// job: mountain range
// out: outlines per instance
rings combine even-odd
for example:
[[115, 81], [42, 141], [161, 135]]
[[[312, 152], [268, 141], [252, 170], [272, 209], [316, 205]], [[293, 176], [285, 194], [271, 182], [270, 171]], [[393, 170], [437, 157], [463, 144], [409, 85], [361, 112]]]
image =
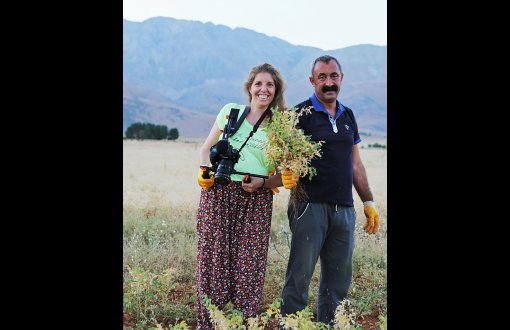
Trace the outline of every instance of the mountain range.
[[341, 102], [353, 110], [361, 132], [380, 135], [386, 134], [387, 112], [387, 47], [366, 44], [325, 51], [314, 47], [294, 45], [281, 39], [243, 28], [232, 28], [222, 25], [163, 17], [155, 17], [141, 22], [123, 21], [123, 131], [133, 122], [146, 122], [178, 129], [181, 137], [205, 138], [222, 106], [230, 102], [246, 104], [248, 99], [243, 90], [243, 83], [252, 67], [265, 62], [270, 63], [280, 71], [287, 84], [285, 96], [288, 105], [293, 106], [311, 95], [313, 90], [308, 78], [310, 74], [311, 64], [316, 57], [327, 54], [335, 57], [340, 61], [344, 75], [340, 97]]

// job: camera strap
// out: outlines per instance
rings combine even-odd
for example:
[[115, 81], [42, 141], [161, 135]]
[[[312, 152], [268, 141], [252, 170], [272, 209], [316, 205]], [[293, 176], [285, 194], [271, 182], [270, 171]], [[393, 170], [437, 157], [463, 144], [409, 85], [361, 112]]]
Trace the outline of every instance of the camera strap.
[[[239, 153], [242, 149], [257, 130], [259, 126], [262, 122], [270, 110], [270, 108], [268, 107], [256, 123], [253, 129], [245, 141], [239, 149]], [[245, 110], [246, 114], [248, 113]], [[244, 112], [243, 115], [245, 118]]]
[[231, 130], [232, 131], [230, 135], [228, 136], [233, 136], [237, 131], [241, 125], [244, 120], [251, 109], [251, 105], [247, 105], [241, 116], [237, 121], [235, 125]]

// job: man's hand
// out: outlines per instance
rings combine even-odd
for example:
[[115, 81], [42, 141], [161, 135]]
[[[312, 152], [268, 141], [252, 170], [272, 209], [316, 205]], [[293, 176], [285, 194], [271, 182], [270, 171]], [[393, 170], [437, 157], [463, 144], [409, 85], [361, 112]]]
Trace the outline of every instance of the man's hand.
[[201, 168], [199, 169], [198, 178], [198, 182], [199, 186], [206, 190], [210, 188], [214, 183], [214, 176], [207, 170], [203, 168]]
[[294, 188], [297, 184], [299, 177], [295, 175], [294, 174], [293, 172], [289, 170], [284, 170], [286, 171], [283, 171], [281, 176], [283, 185], [286, 189], [290, 189]]
[[[278, 188], [276, 186], [275, 188], [271, 188], [272, 194], [274, 195], [280, 192]], [[272, 171], [267, 174], [270, 176], [275, 175], [275, 172], [277, 171]]]
[[365, 231], [370, 234], [374, 234], [378, 231], [380, 222], [379, 220], [379, 216], [377, 211], [375, 208], [375, 202], [371, 201], [365, 201], [364, 204], [364, 212], [367, 219], [366, 223], [364, 227]]

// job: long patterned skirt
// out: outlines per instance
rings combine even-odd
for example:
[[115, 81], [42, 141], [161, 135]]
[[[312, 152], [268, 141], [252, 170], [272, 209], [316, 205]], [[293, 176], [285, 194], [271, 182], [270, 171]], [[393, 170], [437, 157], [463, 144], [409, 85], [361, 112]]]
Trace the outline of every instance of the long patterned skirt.
[[208, 312], [201, 298], [205, 296], [211, 299], [212, 303], [221, 308], [231, 301], [236, 309], [242, 312], [247, 318], [258, 314], [263, 288], [269, 240], [272, 211], [273, 196], [269, 189], [260, 189], [253, 193], [245, 192], [241, 186], [241, 182], [233, 182], [224, 186], [216, 184], [207, 190], [202, 189], [197, 218], [197, 229], [198, 241], [196, 279], [197, 283], [197, 329], [204, 330], [213, 329]]

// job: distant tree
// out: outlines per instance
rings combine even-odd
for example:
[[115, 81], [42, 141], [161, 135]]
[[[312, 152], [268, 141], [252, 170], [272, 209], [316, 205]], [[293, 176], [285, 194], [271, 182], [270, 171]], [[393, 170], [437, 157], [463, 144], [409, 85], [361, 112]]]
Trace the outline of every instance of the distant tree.
[[129, 139], [140, 139], [142, 138], [141, 135], [143, 132], [143, 124], [139, 122], [138, 122], [131, 124], [127, 129], [125, 133], [126, 138]]
[[178, 129], [176, 128], [171, 128], [168, 133], [168, 140], [174, 140], [178, 139], [179, 135]]
[[153, 133], [154, 139], [159, 140], [165, 139], [167, 137], [168, 133], [168, 127], [164, 125], [155, 125], [153, 128]]
[[372, 144], [368, 144], [368, 147], [371, 148], [379, 148], [386, 149], [386, 145], [378, 144], [380, 143], [375, 142], [375, 143], [371, 145]]
[[145, 123], [137, 122], [130, 125], [127, 129], [125, 133], [126, 139], [135, 139], [139, 140], [148, 139], [152, 139], [161, 140], [166, 138], [168, 134], [168, 127], [165, 125], [157, 125], [150, 123]]

